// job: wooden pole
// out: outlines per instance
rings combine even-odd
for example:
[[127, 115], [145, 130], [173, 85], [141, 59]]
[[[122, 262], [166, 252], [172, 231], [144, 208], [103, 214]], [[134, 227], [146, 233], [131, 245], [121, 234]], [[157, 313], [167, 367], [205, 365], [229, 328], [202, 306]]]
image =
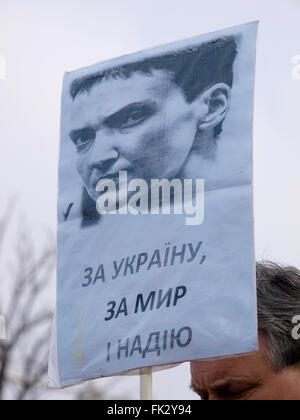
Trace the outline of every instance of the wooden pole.
[[152, 400], [152, 373], [151, 368], [141, 368], [140, 371], [140, 400]]

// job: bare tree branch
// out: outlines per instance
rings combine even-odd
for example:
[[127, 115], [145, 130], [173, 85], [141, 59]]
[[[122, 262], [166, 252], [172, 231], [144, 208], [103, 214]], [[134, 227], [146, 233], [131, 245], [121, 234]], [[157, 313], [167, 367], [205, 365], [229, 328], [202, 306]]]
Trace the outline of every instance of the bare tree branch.
[[[51, 326], [52, 312], [47, 305], [41, 306], [41, 300], [46, 291], [53, 276], [55, 264], [55, 248], [53, 243], [45, 246], [35, 255], [33, 244], [29, 235], [26, 230], [18, 233], [17, 244], [8, 255], [14, 260], [13, 267], [13, 274], [9, 281], [6, 280], [6, 307], [1, 303], [1, 311], [6, 315], [7, 323], [8, 339], [0, 342], [0, 400], [4, 398], [4, 386], [10, 383], [10, 390], [14, 390], [15, 399], [25, 399], [41, 382], [45, 382], [48, 364], [48, 352]], [[8, 225], [8, 217], [7, 212], [0, 221], [0, 238], [2, 249], [6, 244], [5, 235]], [[11, 378], [19, 378], [12, 382]], [[22, 348], [23, 343], [27, 343]]]
[[9, 200], [8, 201], [6, 208], [2, 217], [0, 221], [0, 254], [1, 256], [2, 246], [4, 241], [5, 235], [8, 229], [10, 222], [12, 219], [16, 205], [16, 197], [14, 197]]
[[[5, 286], [0, 297], [5, 294], [5, 300], [0, 302], [0, 314], [6, 315], [8, 340], [0, 340], [0, 399], [14, 399], [18, 400], [33, 399], [40, 396], [42, 391], [46, 391], [46, 379], [48, 367], [48, 358], [52, 313], [50, 306], [54, 306], [54, 302], [49, 305], [48, 288], [55, 271], [55, 246], [51, 240], [35, 253], [33, 242], [28, 229], [18, 229], [16, 245], [9, 248], [10, 253], [2, 253], [12, 258], [12, 268], [5, 277], [0, 271], [1, 281], [1, 287]], [[103, 399], [109, 395], [96, 384], [90, 382], [85, 385], [74, 389], [74, 399]], [[8, 246], [7, 238], [8, 230], [8, 223], [11, 219], [8, 210], [0, 220], [0, 249]], [[0, 270], [3, 270], [4, 264], [2, 260]]]

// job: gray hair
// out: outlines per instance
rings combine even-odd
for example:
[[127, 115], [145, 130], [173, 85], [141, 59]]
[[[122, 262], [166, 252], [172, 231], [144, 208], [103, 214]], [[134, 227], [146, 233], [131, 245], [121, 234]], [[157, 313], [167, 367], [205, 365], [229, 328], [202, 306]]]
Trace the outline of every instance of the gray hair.
[[268, 261], [257, 263], [256, 268], [258, 303], [258, 325], [259, 329], [266, 341], [266, 349], [269, 357], [275, 369], [281, 371], [300, 362], [300, 340], [293, 339], [292, 334], [292, 318], [296, 315], [300, 315], [300, 272], [297, 268], [290, 266], [284, 266]]

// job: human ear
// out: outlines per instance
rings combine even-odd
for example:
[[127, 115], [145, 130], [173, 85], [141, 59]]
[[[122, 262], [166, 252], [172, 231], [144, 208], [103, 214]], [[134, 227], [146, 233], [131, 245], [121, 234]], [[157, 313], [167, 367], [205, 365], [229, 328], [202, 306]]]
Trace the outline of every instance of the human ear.
[[231, 88], [227, 84], [223, 83], [218, 83], [205, 91], [197, 100], [201, 102], [201, 108], [205, 110], [199, 118], [198, 129], [204, 131], [208, 129], [213, 128], [222, 122], [226, 117], [228, 113], [230, 107], [231, 95]]

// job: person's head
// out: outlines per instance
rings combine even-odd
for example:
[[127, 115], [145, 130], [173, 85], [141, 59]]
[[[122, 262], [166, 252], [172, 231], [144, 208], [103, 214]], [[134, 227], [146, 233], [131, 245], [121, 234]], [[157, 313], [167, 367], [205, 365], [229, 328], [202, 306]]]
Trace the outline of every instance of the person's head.
[[127, 171], [129, 181], [134, 178], [141, 178], [147, 181], [153, 178], [173, 178], [180, 174], [192, 150], [200, 159], [213, 160], [217, 139], [222, 129], [222, 124], [228, 112], [230, 101], [230, 92], [233, 81], [233, 66], [237, 51], [236, 41], [232, 36], [219, 39], [204, 43], [199, 46], [141, 60], [84, 77], [73, 81], [70, 88], [70, 94], [72, 98], [72, 114], [69, 134], [77, 149], [78, 156], [77, 167], [89, 194], [95, 201], [99, 195], [95, 188], [100, 178], [111, 178], [115, 180], [120, 170]]
[[294, 327], [292, 320], [295, 315], [300, 315], [300, 271], [293, 267], [286, 267], [270, 262], [257, 264], [258, 321], [260, 345], [260, 350], [256, 355], [244, 356], [213, 361], [191, 361], [192, 389], [199, 394], [202, 399], [207, 400], [300, 400], [300, 342], [293, 338], [292, 331]]

